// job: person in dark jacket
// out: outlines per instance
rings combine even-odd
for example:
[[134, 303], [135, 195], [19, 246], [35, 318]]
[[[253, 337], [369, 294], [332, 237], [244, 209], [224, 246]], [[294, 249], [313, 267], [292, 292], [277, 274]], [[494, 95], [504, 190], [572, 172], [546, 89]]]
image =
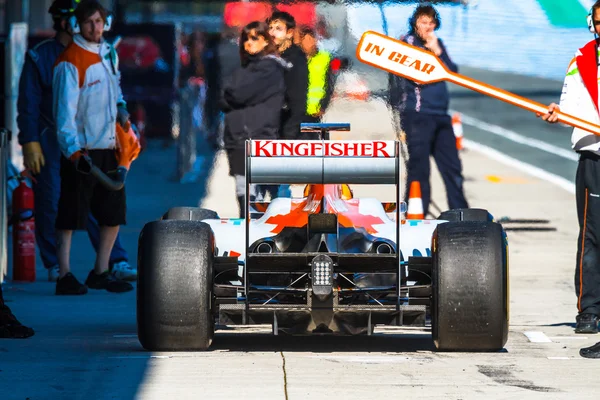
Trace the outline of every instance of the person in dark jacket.
[[[23, 149], [24, 163], [35, 175], [35, 181], [33, 185], [35, 205], [36, 240], [44, 266], [48, 271], [48, 281], [56, 281], [59, 275], [57, 253], [55, 225], [60, 191], [60, 155], [54, 118], [52, 111], [52, 73], [54, 64], [57, 58], [72, 40], [67, 21], [74, 11], [75, 0], [55, 0], [47, 11], [52, 15], [56, 37], [44, 41], [28, 51], [26, 55], [20, 80], [17, 107], [17, 124], [19, 129], [18, 140]], [[138, 272], [128, 264], [128, 254], [121, 244], [118, 235], [110, 257], [110, 268], [120, 279], [135, 280]], [[99, 242], [99, 225], [91, 214], [87, 229], [93, 247], [98, 250]], [[128, 118], [127, 110], [119, 108], [119, 117]]]
[[[308, 61], [306, 55], [298, 45], [293, 42], [296, 35], [296, 23], [294, 18], [291, 14], [281, 11], [276, 11], [268, 18], [269, 32], [277, 46], [280, 56], [291, 64], [291, 68], [285, 75], [285, 84], [286, 88], [284, 109], [281, 118], [281, 138], [286, 140], [303, 139], [317, 139], [317, 133], [302, 133], [300, 127], [305, 117], [308, 97]], [[272, 199], [279, 197], [291, 197], [290, 185], [283, 184], [281, 185], [262, 185], [257, 188], [260, 196], [264, 196], [268, 191]]]
[[307, 57], [300, 47], [293, 42], [296, 25], [295, 19], [288, 12], [276, 11], [270, 17], [267, 22], [269, 25], [269, 32], [277, 46], [280, 56], [287, 61], [292, 64], [291, 69], [285, 74], [285, 108], [282, 114], [281, 129], [281, 137], [286, 140], [295, 139], [307, 139], [310, 137], [302, 137], [300, 130], [300, 125], [304, 118], [307, 104], [308, 84], [308, 70]]
[[[234, 177], [236, 182], [236, 192], [240, 209], [240, 217], [244, 219], [246, 210], [245, 175], [245, 141], [249, 139], [279, 139], [280, 119], [285, 97], [285, 87], [284, 74], [289, 65], [277, 53], [277, 49], [268, 32], [268, 26], [262, 22], [255, 21], [245, 26], [241, 33], [240, 48], [241, 68], [237, 69], [224, 83], [221, 101], [221, 107], [225, 114], [224, 144], [227, 152], [230, 169], [230, 175]], [[255, 195], [251, 186], [250, 200]]]
[[[449, 94], [446, 82], [442, 81], [430, 84], [419, 84], [393, 74], [389, 74], [389, 100], [397, 131], [404, 131], [409, 155], [408, 160], [406, 190], [412, 181], [420, 182], [424, 212], [427, 216], [430, 200], [430, 156], [434, 157], [446, 188], [449, 209], [469, 207], [463, 189], [462, 165], [459, 157], [450, 115], [448, 114]], [[401, 40], [414, 46], [430, 51], [439, 57], [449, 70], [458, 73], [458, 67], [450, 58], [442, 41], [434, 33], [440, 26], [440, 16], [432, 5], [419, 5], [409, 20], [409, 32]], [[410, 194], [405, 190], [405, 202]]]

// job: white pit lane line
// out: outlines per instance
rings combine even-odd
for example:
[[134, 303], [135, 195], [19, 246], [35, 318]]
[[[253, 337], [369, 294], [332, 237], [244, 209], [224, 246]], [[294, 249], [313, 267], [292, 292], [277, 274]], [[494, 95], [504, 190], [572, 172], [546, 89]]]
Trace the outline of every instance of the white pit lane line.
[[479, 152], [490, 158], [500, 162], [508, 166], [513, 167], [530, 175], [554, 184], [572, 194], [575, 194], [575, 184], [564, 178], [546, 171], [542, 169], [508, 156], [492, 148], [470, 140], [464, 139], [464, 143], [465, 147]]
[[496, 135], [520, 144], [531, 147], [535, 149], [544, 151], [563, 158], [577, 162], [579, 160], [579, 156], [574, 151], [562, 148], [537, 139], [531, 138], [497, 125], [490, 124], [454, 110], [451, 110], [450, 113], [459, 113], [463, 123]]
[[536, 331], [528, 331], [523, 334], [528, 338], [530, 342], [537, 343], [552, 343], [552, 340], [548, 337], [542, 332]]

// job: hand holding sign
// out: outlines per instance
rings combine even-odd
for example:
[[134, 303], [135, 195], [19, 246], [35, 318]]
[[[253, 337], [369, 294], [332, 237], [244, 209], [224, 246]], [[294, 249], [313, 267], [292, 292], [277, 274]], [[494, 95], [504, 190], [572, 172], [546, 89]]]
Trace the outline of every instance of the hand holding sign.
[[[445, 80], [479, 92], [541, 115], [548, 114], [548, 108], [544, 105], [506, 91], [450, 71], [445, 66], [437, 56], [432, 53], [406, 43], [372, 31], [368, 31], [363, 34], [356, 51], [357, 58], [364, 63], [414, 81], [420, 84], [434, 83]], [[557, 121], [585, 130], [600, 136], [600, 126], [557, 110], [552, 113]]]

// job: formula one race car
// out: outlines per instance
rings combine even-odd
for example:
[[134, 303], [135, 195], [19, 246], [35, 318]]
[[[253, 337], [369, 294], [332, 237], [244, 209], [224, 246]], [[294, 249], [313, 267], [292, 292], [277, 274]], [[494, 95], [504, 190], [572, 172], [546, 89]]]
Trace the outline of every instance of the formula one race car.
[[[278, 197], [267, 203], [247, 203], [245, 219], [222, 219], [213, 211], [199, 208], [177, 207], [170, 210], [160, 220], [147, 223], [139, 236], [137, 304], [138, 337], [143, 347], [151, 351], [207, 350], [211, 345], [216, 327], [229, 325], [270, 324], [274, 333], [305, 334], [371, 335], [376, 325], [409, 325], [426, 326], [430, 317], [433, 342], [438, 350], [471, 351], [499, 351], [507, 342], [509, 315], [508, 290], [508, 246], [505, 231], [485, 209], [448, 210], [435, 220], [405, 220], [400, 199], [400, 142], [373, 140], [331, 140], [303, 141], [252, 140], [246, 143], [246, 187], [257, 184], [305, 184], [302, 197]], [[355, 198], [350, 185], [395, 185], [396, 202], [383, 202], [373, 198]], [[303, 129], [330, 130], [349, 130], [349, 124], [304, 124]]]

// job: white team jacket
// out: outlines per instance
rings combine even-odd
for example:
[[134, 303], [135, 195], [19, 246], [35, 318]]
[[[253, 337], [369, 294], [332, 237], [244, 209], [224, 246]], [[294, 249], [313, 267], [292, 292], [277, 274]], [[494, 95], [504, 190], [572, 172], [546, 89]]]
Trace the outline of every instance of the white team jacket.
[[[591, 65], [596, 62], [594, 54], [597, 50], [588, 45], [588, 49], [584, 48], [578, 50], [569, 65], [566, 77], [565, 77], [559, 106], [562, 111], [592, 123], [600, 124], [600, 115], [598, 101], [595, 102], [584, 82], [584, 78], [578, 67], [578, 58], [580, 63], [587, 63]], [[600, 137], [589, 132], [578, 128], [574, 128], [571, 136], [572, 148], [576, 151], [589, 151], [594, 152], [600, 155]], [[595, 76], [587, 77], [589, 82], [594, 82], [597, 88], [599, 75], [592, 67]]]
[[62, 154], [68, 158], [79, 149], [112, 149], [116, 147], [116, 127], [117, 105], [124, 102], [120, 85], [120, 73], [118, 69], [118, 57], [113, 47], [104, 40], [99, 44], [88, 42], [78, 33], [72, 42], [58, 58], [55, 64], [53, 76], [53, 111], [57, 127], [58, 141]]

